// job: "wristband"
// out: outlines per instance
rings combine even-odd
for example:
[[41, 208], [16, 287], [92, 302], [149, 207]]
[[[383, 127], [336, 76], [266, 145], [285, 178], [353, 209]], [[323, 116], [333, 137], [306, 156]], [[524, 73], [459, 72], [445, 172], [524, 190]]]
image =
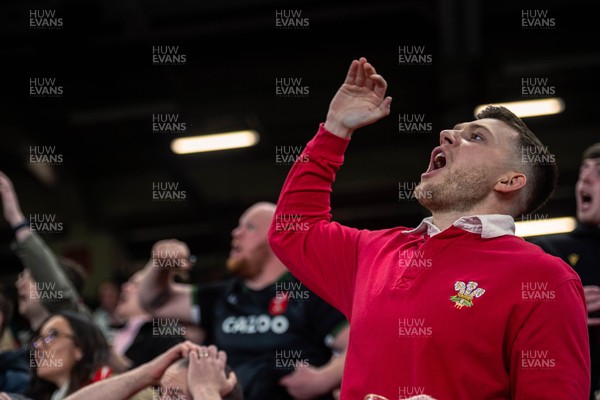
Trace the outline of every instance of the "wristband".
[[25, 227], [30, 227], [30, 223], [29, 220], [25, 219], [24, 221], [17, 225], [13, 227], [12, 228], [14, 234], [15, 234], [21, 229]]

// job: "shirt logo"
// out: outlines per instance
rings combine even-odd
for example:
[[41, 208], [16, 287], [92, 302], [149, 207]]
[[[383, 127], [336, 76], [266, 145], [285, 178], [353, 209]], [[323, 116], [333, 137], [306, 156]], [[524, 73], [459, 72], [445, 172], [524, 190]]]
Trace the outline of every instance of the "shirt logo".
[[455, 308], [461, 309], [463, 307], [473, 307], [473, 299], [480, 297], [485, 293], [485, 289], [477, 288], [478, 283], [473, 281], [469, 281], [467, 285], [461, 281], [457, 281], [454, 285], [454, 290], [458, 291], [457, 295], [451, 296], [449, 299], [455, 303]]
[[283, 314], [286, 310], [288, 306], [289, 300], [289, 295], [287, 291], [281, 291], [273, 298], [271, 300], [269, 304], [269, 314], [273, 316]]
[[230, 316], [223, 320], [221, 327], [223, 333], [230, 334], [264, 334], [268, 332], [271, 332], [279, 335], [287, 332], [289, 327], [289, 320], [283, 315], [279, 315], [274, 317], [264, 314], [259, 315], [237, 316]]
[[575, 253], [568, 255], [569, 264], [573, 267], [576, 265], [580, 258], [581, 257], [577, 254]]

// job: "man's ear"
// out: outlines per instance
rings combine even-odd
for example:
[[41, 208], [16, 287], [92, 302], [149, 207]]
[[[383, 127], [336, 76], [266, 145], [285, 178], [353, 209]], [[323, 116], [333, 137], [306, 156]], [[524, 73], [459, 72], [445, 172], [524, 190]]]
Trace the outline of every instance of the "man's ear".
[[498, 192], [508, 194], [516, 191], [522, 188], [526, 185], [527, 180], [525, 175], [521, 173], [513, 171], [510, 171], [499, 178], [494, 186], [494, 190]]

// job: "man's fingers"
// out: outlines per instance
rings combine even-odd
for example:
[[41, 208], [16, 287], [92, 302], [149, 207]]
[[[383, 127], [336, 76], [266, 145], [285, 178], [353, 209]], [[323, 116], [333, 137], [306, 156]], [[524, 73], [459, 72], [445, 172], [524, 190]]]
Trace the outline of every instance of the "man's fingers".
[[223, 351], [219, 351], [217, 355], [217, 359], [223, 363], [225, 366], [227, 362], [227, 354]]
[[594, 301], [592, 302], [588, 302], [587, 305], [587, 310], [588, 312], [592, 312], [599, 311], [600, 309], [600, 301]]
[[179, 345], [179, 346], [176, 353], [179, 359], [180, 358], [184, 358], [189, 356], [190, 352], [198, 351], [201, 347], [197, 345], [190, 341], [186, 341]]
[[364, 66], [365, 73], [367, 78], [366, 79], [365, 85], [368, 89], [373, 90], [376, 86], [377, 85], [376, 81], [372, 78], [375, 76], [377, 76], [374, 68], [370, 63], [366, 63]]
[[589, 292], [585, 294], [586, 301], [588, 302], [595, 301], [599, 299], [600, 299], [600, 294], [598, 293], [593, 292], [591, 293]]
[[290, 378], [293, 373], [291, 374], [286, 375], [279, 380], [279, 384], [285, 387], [287, 387], [289, 383]]
[[354, 84], [360, 87], [364, 86], [367, 75], [366, 76], [364, 65], [366, 61], [364, 61], [364, 58], [361, 58], [357, 73], [356, 79]]
[[353, 60], [350, 66], [347, 74], [346, 79], [343, 83], [353, 85], [355, 84], [357, 72], [360, 64], [357, 60]]
[[379, 106], [378, 109], [380, 110], [381, 114], [380, 118], [386, 116], [390, 113], [392, 98], [388, 96], [384, 100]]
[[600, 318], [588, 318], [588, 325], [591, 326], [596, 326], [600, 325]]
[[218, 350], [216, 346], [212, 345], [209, 345], [207, 349], [208, 357], [212, 358], [216, 358], [218, 353]]
[[587, 297], [588, 294], [600, 294], [600, 286], [593, 285], [583, 286], [584, 292], [584, 293]]
[[376, 95], [381, 98], [384, 98], [387, 88], [387, 83], [383, 77], [381, 75], [375, 74], [370, 77], [370, 79], [374, 84], [374, 86], [373, 90]]
[[228, 390], [222, 395], [226, 395], [230, 393], [234, 388], [238, 381], [235, 372], [231, 371], [228, 377], [227, 378], [227, 382]]

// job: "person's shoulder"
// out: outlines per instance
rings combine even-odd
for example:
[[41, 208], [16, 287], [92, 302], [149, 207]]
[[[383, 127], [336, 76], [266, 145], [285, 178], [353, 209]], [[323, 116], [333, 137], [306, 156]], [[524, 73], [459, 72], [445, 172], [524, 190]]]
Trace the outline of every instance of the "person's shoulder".
[[573, 235], [569, 233], [564, 234], [559, 234], [538, 236], [532, 237], [527, 239], [527, 242], [543, 247], [543, 246], [561, 244], [570, 242], [574, 240]]
[[518, 237], [514, 236], [509, 238], [514, 246], [511, 251], [513, 261], [512, 265], [518, 270], [522, 270], [524, 274], [534, 277], [537, 273], [539, 279], [545, 278], [551, 280], [557, 280], [562, 281], [570, 279], [580, 279], [575, 271], [559, 257], [549, 254], [543, 248]]
[[5, 370], [18, 370], [22, 371], [29, 372], [28, 355], [23, 347], [18, 349], [0, 352], [0, 371]]

